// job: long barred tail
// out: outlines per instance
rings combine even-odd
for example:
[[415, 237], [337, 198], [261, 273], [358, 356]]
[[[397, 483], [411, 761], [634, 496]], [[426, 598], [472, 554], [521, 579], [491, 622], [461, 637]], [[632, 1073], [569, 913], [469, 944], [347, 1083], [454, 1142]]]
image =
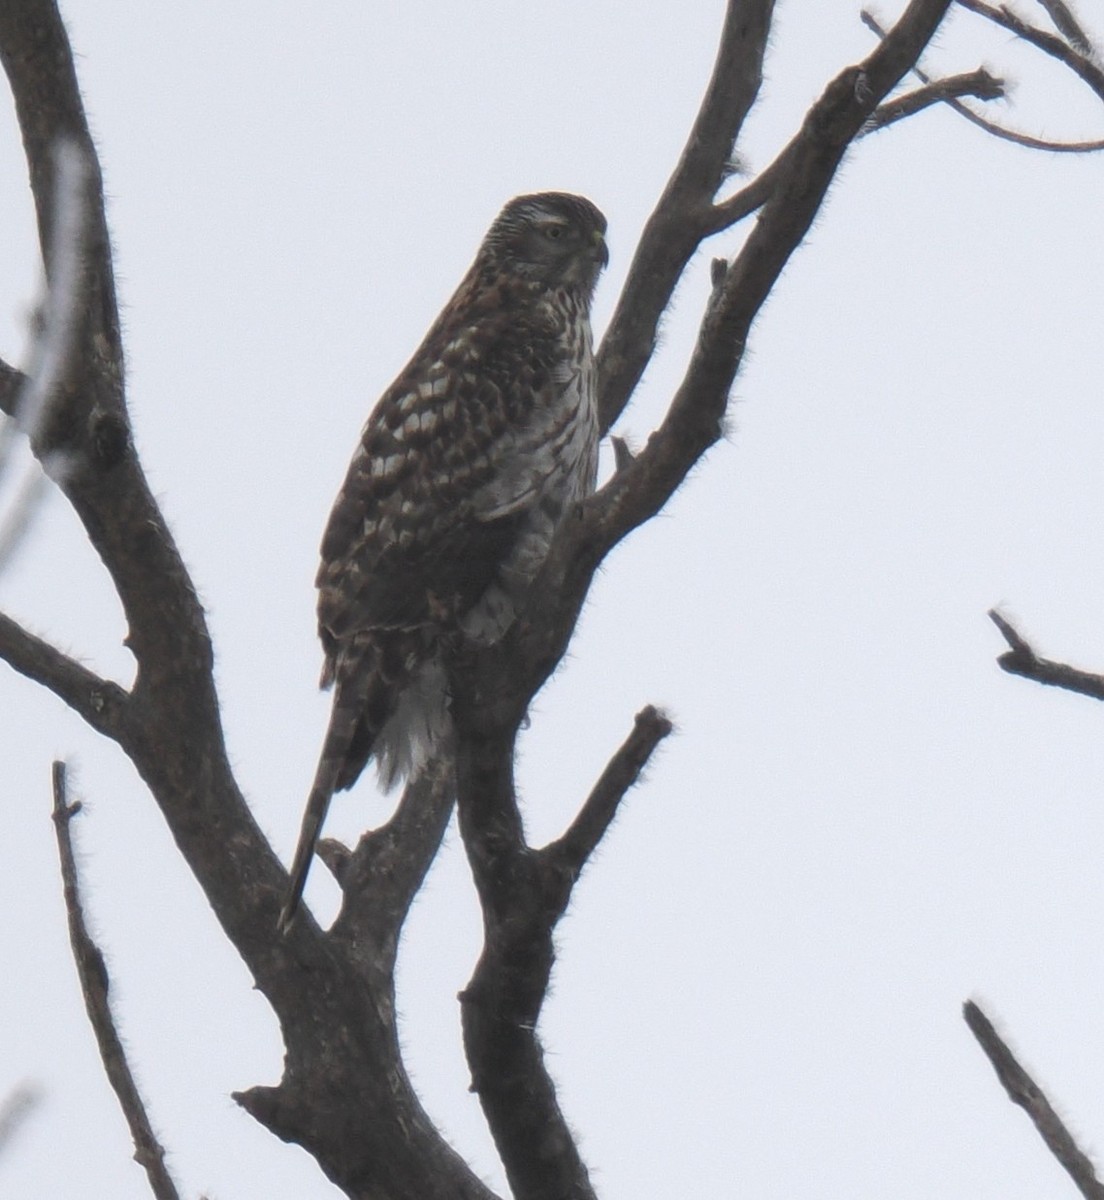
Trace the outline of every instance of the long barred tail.
[[290, 874], [290, 886], [278, 919], [278, 928], [281, 933], [286, 933], [294, 921], [300, 905], [311, 863], [324, 821], [334, 790], [331, 783], [330, 787], [316, 785], [311, 791], [304, 815], [297, 847]]
[[352, 785], [370, 755], [378, 724], [366, 718], [377, 705], [371, 702], [381, 682], [374, 668], [374, 647], [350, 645], [341, 656], [338, 666], [333, 708], [303, 818], [297, 847], [291, 869], [289, 889], [278, 920], [279, 931], [286, 932], [295, 919], [324, 820], [334, 793]]

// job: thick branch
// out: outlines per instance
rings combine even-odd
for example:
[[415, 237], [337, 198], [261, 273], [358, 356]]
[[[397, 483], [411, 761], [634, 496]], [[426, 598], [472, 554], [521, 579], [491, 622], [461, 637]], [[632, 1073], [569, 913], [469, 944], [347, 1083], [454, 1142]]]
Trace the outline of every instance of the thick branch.
[[1104, 700], [1104, 676], [1090, 673], [1062, 663], [1040, 657], [1005, 617], [996, 610], [990, 610], [988, 615], [1003, 635], [1011, 649], [998, 658], [998, 663], [1006, 672], [1034, 680], [1040, 683], [1065, 689], [1100, 700]]
[[122, 736], [130, 697], [124, 689], [114, 682], [103, 679], [63, 653], [48, 642], [30, 633], [4, 614], [0, 614], [0, 657], [20, 673], [48, 688], [98, 732], [117, 740]]
[[66, 793], [66, 765], [56, 760], [53, 765], [53, 816], [59, 851], [71, 944], [87, 1012], [94, 1031], [107, 1077], [118, 1099], [135, 1144], [135, 1159], [146, 1172], [153, 1193], [160, 1200], [179, 1200], [179, 1193], [165, 1165], [165, 1153], [154, 1133], [115, 1026], [108, 997], [110, 982], [103, 955], [88, 933], [83, 912], [78, 876], [69, 823], [82, 807], [79, 803], [69, 804]]
[[807, 115], [801, 131], [787, 147], [772, 194], [733, 265], [717, 271], [691, 364], [660, 428], [652, 434], [643, 450], [563, 524], [527, 598], [525, 613], [502, 641], [479, 655], [476, 662], [455, 664], [452, 691], [480, 737], [497, 733], [499, 753], [511, 752], [514, 737], [530, 701], [563, 654], [595, 571], [607, 553], [626, 535], [655, 515], [721, 434], [728, 400], [752, 323], [792, 253], [804, 239], [848, 147], [882, 99], [914, 63], [947, 9], [950, 0], [914, 0], [892, 31], [861, 66], [849, 68], [831, 83]]
[[351, 958], [359, 962], [382, 993], [393, 997], [395, 959], [402, 925], [445, 835], [455, 800], [455, 773], [451, 755], [446, 754], [408, 784], [393, 816], [386, 824], [363, 835], [354, 851], [342, 850], [335, 854], [332, 841], [320, 844], [319, 853], [335, 873], [344, 894], [342, 909], [330, 933], [345, 943]]
[[608, 429], [622, 412], [654, 352], [660, 322], [677, 283], [704, 236], [712, 199], [728, 174], [735, 142], [761, 85], [763, 60], [775, 0], [729, 0], [712, 77], [682, 156], [644, 230], [616, 308], [598, 354], [600, 413], [603, 432]]
[[564, 910], [572, 878], [527, 848], [521, 835], [514, 791], [511, 753], [502, 751], [497, 738], [487, 740], [466, 736], [460, 733], [458, 763], [460, 827], [479, 894], [484, 918], [484, 948], [471, 981], [461, 995], [465, 1051], [472, 1074], [471, 1089], [477, 1093], [516, 1200], [596, 1200], [594, 1191], [546, 1069], [536, 1027], [555, 957], [551, 931]]
[[[474, 1081], [518, 1200], [592, 1195], [590, 1184], [547, 1075], [535, 1029], [553, 961], [552, 933], [576, 878], [564, 856], [536, 854], [525, 845], [513, 781], [514, 742], [529, 701], [563, 653], [595, 568], [621, 537], [656, 513], [709, 446], [720, 436], [728, 397], [752, 322], [792, 252], [802, 242], [845, 152], [875, 108], [916, 59], [946, 11], [949, 0], [914, 0], [891, 34], [862, 65], [840, 74], [812, 109], [790, 147], [771, 196], [732, 269], [715, 269], [713, 290], [690, 367], [662, 425], [637, 457], [623, 462], [613, 479], [561, 528], [520, 618], [500, 644], [449, 666], [457, 738], [459, 822], [484, 911], [484, 952], [463, 1000], [465, 1045]], [[579, 860], [607, 822], [613, 787], [585, 815], [567, 844]]]
[[[338, 939], [326, 937], [313, 922], [301, 921], [286, 939], [274, 936], [288, 875], [254, 819], [232, 775], [223, 739], [205, 617], [185, 567], [134, 453], [124, 400], [121, 347], [99, 172], [80, 101], [70, 48], [53, 0], [0, 4], [0, 58], [9, 76], [24, 139], [43, 245], [50, 245], [51, 147], [67, 137], [84, 150], [93, 169], [88, 308], [77, 347], [75, 375], [36, 451], [64, 450], [68, 469], [60, 484], [115, 583], [128, 624], [127, 642], [138, 668], [125, 720], [114, 734], [153, 793], [178, 846], [222, 926], [279, 1017], [287, 1049], [282, 1084], [242, 1095], [242, 1103], [279, 1136], [305, 1146], [328, 1176], [349, 1194], [402, 1200], [491, 1200], [492, 1195], [439, 1135], [417, 1100], [402, 1064], [392, 1015]], [[88, 679], [50, 649], [4, 625], [9, 661], [73, 702]], [[1, 375], [5, 392], [16, 382], [10, 369]]]
[[638, 713], [632, 734], [617, 751], [566, 834], [536, 853], [522, 839], [508, 755], [477, 737], [461, 737], [460, 824], [484, 912], [484, 949], [469, 987], [462, 994], [465, 1045], [473, 1081], [517, 1200], [551, 1200], [593, 1197], [588, 1175], [557, 1101], [536, 1030], [555, 957], [553, 935], [584, 864], [608, 828], [623, 796], [636, 781], [656, 746], [671, 730], [671, 722], [651, 706]]
[[981, 1009], [971, 1000], [964, 1005], [964, 1016], [967, 1024], [989, 1058], [1000, 1081], [1012, 1101], [1027, 1112], [1052, 1154], [1071, 1176], [1081, 1193], [1089, 1200], [1104, 1200], [1104, 1188], [1098, 1180], [1092, 1163], [1078, 1146], [1040, 1088], [1020, 1064]]
[[531, 616], [501, 648], [502, 665], [488, 655], [481, 694], [495, 697], [501, 713], [517, 703], [517, 679], [501, 667], [521, 648], [542, 679], [559, 658], [597, 565], [624, 536], [657, 514], [701, 457], [721, 437], [729, 393], [739, 368], [751, 325], [793, 252], [804, 239], [848, 148], [877, 106], [915, 62], [945, 13], [950, 0], [914, 0], [888, 36], [861, 65], [847, 69], [831, 83], [807, 114], [802, 129], [780, 157], [772, 193], [732, 266], [714, 272], [714, 284], [689, 368], [663, 422], [640, 453], [584, 505], [579, 520], [566, 522], [538, 579]]
[[[16, 668], [52, 688], [95, 727], [118, 739], [152, 789], [184, 854], [228, 932], [263, 987], [282, 966], [263, 921], [270, 903], [274, 915], [287, 876], [245, 807], [226, 760], [212, 675], [212, 655], [204, 617], [193, 587], [133, 451], [123, 396], [122, 359], [100, 173], [79, 95], [70, 47], [54, 2], [29, 0], [17, 5], [0, 5], [0, 58], [8, 74], [23, 135], [44, 255], [52, 241], [55, 146], [67, 143], [80, 147], [86, 160], [88, 212], [83, 256], [86, 276], [78, 290], [87, 299], [64, 396], [52, 402], [48, 429], [38, 440], [37, 453], [63, 449], [69, 466], [60, 483], [116, 585], [128, 624], [127, 644], [137, 658], [138, 670], [126, 723], [110, 725], [120, 705], [99, 712], [100, 698], [119, 700], [120, 691], [105, 691], [95, 677], [7, 620], [0, 624], [0, 651]], [[2, 375], [8, 392], [20, 381], [9, 367]]]
[[123, 357], [111, 254], [98, 161], [87, 124], [68, 40], [56, 4], [45, 0], [0, 4], [0, 60], [10, 80], [26, 155], [39, 232], [39, 240], [48, 276], [53, 269], [49, 251], [54, 242], [56, 146], [71, 142], [88, 162], [90, 173], [90, 226], [85, 247], [86, 284], [81, 288], [88, 305], [80, 338], [84, 358], [96, 356], [122, 381]]

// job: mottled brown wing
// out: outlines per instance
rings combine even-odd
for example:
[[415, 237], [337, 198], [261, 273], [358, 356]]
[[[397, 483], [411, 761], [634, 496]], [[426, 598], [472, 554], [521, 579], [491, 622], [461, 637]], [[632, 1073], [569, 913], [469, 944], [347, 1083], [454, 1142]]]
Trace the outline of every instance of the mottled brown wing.
[[529, 451], [527, 431], [566, 384], [554, 361], [555, 344], [547, 327], [496, 306], [461, 332], [437, 327], [370, 417], [325, 532], [318, 578], [320, 631], [327, 648], [355, 633], [373, 629], [407, 629], [450, 622], [473, 605], [494, 579], [496, 569], [514, 539], [528, 496], [490, 511], [486, 499], [492, 481], [509, 477], [516, 459]]

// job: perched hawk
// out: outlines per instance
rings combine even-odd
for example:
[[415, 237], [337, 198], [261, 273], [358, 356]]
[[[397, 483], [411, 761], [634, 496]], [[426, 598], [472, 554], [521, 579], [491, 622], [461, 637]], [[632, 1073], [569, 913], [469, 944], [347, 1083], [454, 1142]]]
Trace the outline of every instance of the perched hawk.
[[325, 655], [321, 686], [335, 688], [332, 713], [306, 810], [280, 925], [285, 929], [294, 917], [332, 793], [351, 786], [374, 756], [385, 788], [423, 769], [450, 725], [441, 650], [451, 636], [492, 644], [508, 630], [519, 597], [542, 564], [562, 515], [595, 486], [598, 432], [589, 308], [596, 281], [608, 258], [603, 214], [585, 198], [560, 192], [520, 196], [507, 204], [489, 230], [468, 273], [415, 354], [369, 417], [324, 535], [317, 581], [319, 629]]

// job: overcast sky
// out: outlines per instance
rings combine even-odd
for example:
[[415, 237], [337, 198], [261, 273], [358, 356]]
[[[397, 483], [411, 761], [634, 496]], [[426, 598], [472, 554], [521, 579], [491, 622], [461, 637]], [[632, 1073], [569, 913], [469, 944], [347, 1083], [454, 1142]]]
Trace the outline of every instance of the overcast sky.
[[[850, 156], [816, 225], [761, 315], [733, 399], [731, 431], [661, 516], [612, 556], [594, 589], [568, 663], [539, 699], [520, 763], [528, 828], [538, 843], [558, 833], [645, 702], [666, 705], [678, 724], [575, 894], [541, 1031], [567, 1113], [606, 1200], [668, 1195], [1003, 1200], [1072, 1196], [1073, 1188], [1002, 1091], [959, 1016], [967, 996], [985, 1004], [1089, 1149], [1104, 1152], [1104, 707], [1003, 675], [987, 607], [1000, 604], [1049, 655], [1104, 670], [1104, 407], [1100, 399], [1104, 159], [1030, 154], [937, 111], [864, 141]], [[460, 278], [493, 214], [514, 193], [550, 188], [585, 192], [608, 214], [612, 261], [598, 293], [596, 325], [604, 327], [640, 229], [678, 154], [713, 59], [721, 0], [647, 5], [598, 0], [290, 4], [283, 0], [179, 5], [70, 0], [63, 5], [107, 182], [138, 448], [210, 614], [230, 753], [262, 826], [289, 859], [328, 709], [317, 680], [313, 582], [319, 536], [364, 418]], [[0, 1095], [28, 1080], [42, 1103], [0, 1163], [0, 1195], [25, 1200], [148, 1196], [86, 1022], [68, 946], [49, 806], [49, 760], [68, 756], [87, 812], [76, 825], [91, 920], [109, 958], [114, 1005], [153, 1118], [186, 1194], [221, 1200], [319, 1200], [337, 1194], [305, 1152], [278, 1142], [232, 1104], [230, 1091], [279, 1079], [282, 1049], [275, 1020], [220, 930], [134, 771], [50, 696], [2, 667]], [[406, 930], [399, 984], [409, 1065], [431, 1115], [492, 1185], [504, 1185], [463, 1065], [456, 998], [478, 954], [479, 913], [454, 831]], [[0, 606], [101, 672], [130, 681], [119, 604], [64, 501], [53, 496], [20, 558], [0, 580]], [[872, 48], [853, 0], [780, 3], [761, 102], [740, 151], [752, 169], [767, 164], [829, 78]], [[925, 61], [933, 73], [986, 65], [1019, 81], [999, 119], [1047, 137], [1104, 136], [1104, 112], [1058, 71], [960, 16]], [[10, 103], [0, 106], [0, 355], [19, 363], [39, 282], [29, 192]], [[683, 369], [708, 290], [706, 253], [682, 283], [659, 357], [619, 431], [641, 442], [656, 423]], [[368, 776], [336, 807], [329, 830], [350, 838], [388, 813]], [[322, 918], [336, 910], [337, 888], [316, 869], [307, 898]], [[1081, 0], [1084, 19], [1104, 32], [1102, 0]], [[707, 249], [732, 254], [743, 234], [736, 230]]]

